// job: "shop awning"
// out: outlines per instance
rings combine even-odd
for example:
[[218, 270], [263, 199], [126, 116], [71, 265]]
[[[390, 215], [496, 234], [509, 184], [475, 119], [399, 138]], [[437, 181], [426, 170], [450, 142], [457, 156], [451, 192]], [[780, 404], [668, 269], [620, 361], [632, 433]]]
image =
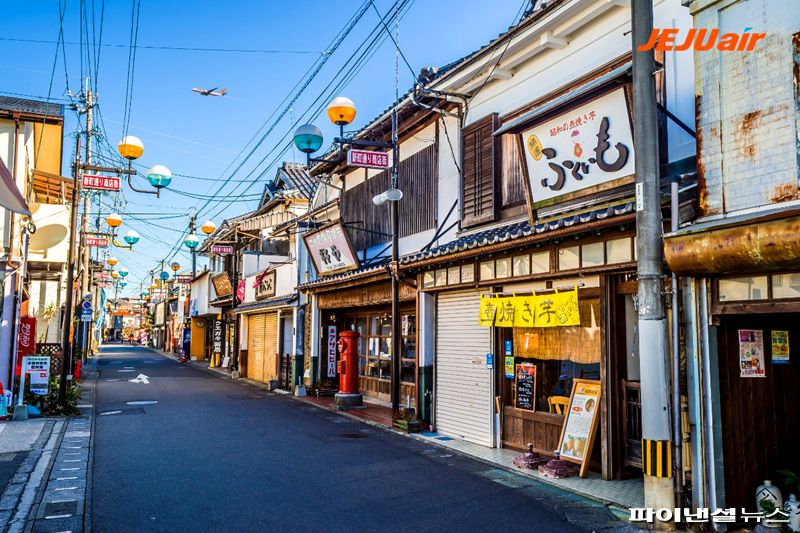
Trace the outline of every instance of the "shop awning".
[[589, 82], [537, 107], [531, 111], [520, 116], [512, 120], [505, 124], [493, 133], [495, 136], [514, 131], [532, 122], [538, 118], [566, 104], [571, 101], [602, 87], [627, 74], [632, 68], [632, 63], [627, 63]]
[[287, 296], [282, 297], [272, 298], [265, 300], [238, 306], [233, 311], [233, 313], [248, 313], [271, 308], [286, 306], [293, 303], [297, 300], [297, 295], [293, 295], [286, 297]]
[[17, 213], [30, 216], [31, 214], [25, 201], [15, 182], [11, 173], [3, 161], [0, 159], [0, 182], [3, 186], [0, 189], [0, 206], [4, 207], [9, 210]]

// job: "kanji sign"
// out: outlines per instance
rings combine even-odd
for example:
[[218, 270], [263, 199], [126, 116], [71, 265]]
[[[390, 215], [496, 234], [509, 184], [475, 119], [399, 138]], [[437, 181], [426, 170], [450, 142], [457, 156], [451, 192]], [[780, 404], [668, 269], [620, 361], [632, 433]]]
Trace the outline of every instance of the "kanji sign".
[[97, 175], [83, 174], [81, 184], [83, 188], [89, 189], [113, 191], [120, 191], [120, 178], [118, 177]]
[[387, 153], [383, 152], [350, 149], [347, 153], [347, 165], [350, 166], [383, 169], [387, 169], [389, 165], [389, 158]]
[[222, 255], [228, 255], [233, 253], [233, 246], [229, 245], [211, 245], [211, 253]]
[[48, 388], [50, 368], [50, 357], [46, 356], [27, 356], [22, 359], [23, 372], [30, 376], [30, 392], [35, 395], [48, 395]]
[[90, 247], [108, 247], [108, 239], [101, 237], [84, 237], [84, 245]]
[[528, 171], [530, 193], [534, 204], [634, 174], [634, 154], [630, 117], [623, 87], [545, 122], [521, 133], [526, 149], [525, 157]]
[[35, 353], [36, 349], [36, 317], [21, 317], [20, 319], [17, 339], [18, 355], [20, 356], [24, 356]]
[[479, 315], [479, 325], [485, 326], [510, 327], [544, 327], [575, 326], [580, 325], [580, 316], [578, 302], [578, 292], [577, 288], [564, 292], [556, 292], [544, 295], [501, 297], [485, 297], [481, 299]]
[[327, 343], [327, 377], [332, 378], [336, 376], [337, 341], [337, 327], [333, 325], [328, 326]]
[[276, 271], [274, 270], [262, 272], [256, 279], [254, 284], [255, 292], [255, 299], [260, 300], [270, 298], [275, 296], [276, 292]]
[[304, 239], [308, 250], [318, 274], [322, 276], [358, 269], [359, 262], [342, 224], [338, 223], [320, 229], [314, 232], [305, 235]]

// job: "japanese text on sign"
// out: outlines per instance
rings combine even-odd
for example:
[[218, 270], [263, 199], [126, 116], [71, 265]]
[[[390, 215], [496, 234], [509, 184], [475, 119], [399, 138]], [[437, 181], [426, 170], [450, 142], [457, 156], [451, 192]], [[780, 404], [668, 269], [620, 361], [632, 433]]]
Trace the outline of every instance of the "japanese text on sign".
[[84, 242], [85, 246], [92, 247], [108, 247], [108, 239], [101, 237], [85, 237]]
[[81, 181], [82, 188], [92, 189], [114, 191], [120, 191], [120, 178], [111, 176], [103, 176], [99, 175], [83, 174]]
[[538, 202], [597, 185], [607, 181], [631, 175], [634, 171], [633, 145], [629, 114], [623, 89], [618, 89], [567, 113], [538, 125], [521, 134], [527, 150], [525, 155], [533, 201]]
[[543, 327], [576, 326], [580, 325], [580, 317], [578, 301], [578, 287], [572, 290], [544, 295], [502, 297], [495, 298], [487, 297], [481, 299], [478, 324], [484, 326], [513, 327]]
[[30, 376], [30, 393], [37, 395], [48, 395], [48, 388], [50, 369], [50, 357], [46, 356], [27, 356], [23, 358], [23, 371]]
[[330, 379], [336, 376], [337, 339], [337, 326], [328, 326], [327, 345], [327, 375]]
[[347, 154], [349, 167], [350, 166], [385, 169], [389, 167], [389, 161], [388, 154], [384, 152], [369, 151], [363, 150], [356, 150], [350, 149]]

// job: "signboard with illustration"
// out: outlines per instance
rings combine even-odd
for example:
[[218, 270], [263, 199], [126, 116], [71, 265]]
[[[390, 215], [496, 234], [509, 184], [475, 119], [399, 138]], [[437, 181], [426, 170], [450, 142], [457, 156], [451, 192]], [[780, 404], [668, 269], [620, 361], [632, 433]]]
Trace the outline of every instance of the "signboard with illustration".
[[771, 330], [772, 358], [772, 364], [788, 364], [790, 361], [789, 338], [789, 332], [785, 330]]
[[585, 478], [587, 471], [599, 415], [601, 394], [601, 382], [595, 380], [577, 379], [573, 379], [573, 386], [570, 398], [569, 409], [566, 413], [561, 435], [559, 447], [560, 459], [576, 463], [581, 465], [579, 475]]
[[485, 296], [481, 299], [479, 313], [479, 325], [483, 326], [514, 327], [543, 327], [580, 326], [580, 317], [578, 299], [578, 290], [576, 286], [573, 290], [559, 291], [544, 295], [500, 297]]
[[738, 329], [739, 343], [740, 373], [740, 377], [755, 378], [761, 378], [766, 377], [765, 366], [765, 359], [763, 337], [763, 330], [758, 330]]
[[314, 232], [305, 235], [304, 240], [317, 272], [321, 276], [325, 276], [357, 269], [360, 265], [342, 223], [336, 223], [322, 228]]
[[535, 364], [528, 362], [516, 363], [514, 392], [515, 398], [515, 407], [519, 409], [523, 409], [532, 411], [535, 410], [536, 388], [536, 368]]
[[575, 108], [522, 132], [531, 205], [634, 174], [634, 153], [630, 117], [624, 88], [619, 88], [588, 103]]
[[227, 297], [233, 294], [232, 284], [227, 272], [221, 273], [211, 277], [211, 281], [215, 291], [217, 298]]

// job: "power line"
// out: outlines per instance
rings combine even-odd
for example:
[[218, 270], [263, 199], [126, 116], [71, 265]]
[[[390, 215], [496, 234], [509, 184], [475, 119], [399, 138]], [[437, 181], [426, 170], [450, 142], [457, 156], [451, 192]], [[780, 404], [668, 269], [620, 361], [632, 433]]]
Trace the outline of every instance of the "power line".
[[[277, 54], [320, 55], [320, 56], [329, 54], [331, 52], [325, 52], [305, 50], [273, 49], [222, 48], [212, 47], [166, 46], [168, 45], [142, 45], [136, 44], [132, 48], [141, 49], [202, 52], [225, 53]], [[5, 37], [0, 37], [0, 41], [18, 42], [42, 44], [55, 44], [58, 42], [49, 40]], [[130, 44], [108, 43], [98, 43], [97, 48], [129, 48]], [[80, 45], [80, 42], [73, 42], [67, 41], [63, 44], [70, 45]], [[101, 22], [104, 9], [104, 3], [101, 12]], [[102, 22], [101, 24], [101, 40], [102, 38]]]

